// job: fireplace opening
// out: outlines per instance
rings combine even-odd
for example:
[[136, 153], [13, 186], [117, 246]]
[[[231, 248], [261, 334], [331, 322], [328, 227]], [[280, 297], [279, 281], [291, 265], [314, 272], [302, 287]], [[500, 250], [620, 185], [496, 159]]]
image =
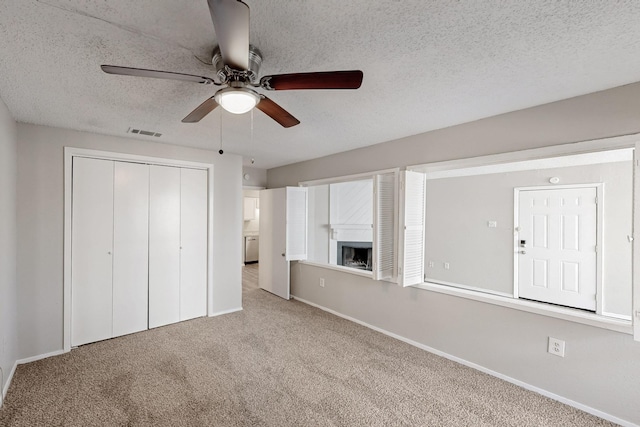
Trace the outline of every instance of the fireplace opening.
[[337, 260], [339, 265], [358, 269], [372, 271], [372, 242], [360, 242], [338, 241], [337, 244]]

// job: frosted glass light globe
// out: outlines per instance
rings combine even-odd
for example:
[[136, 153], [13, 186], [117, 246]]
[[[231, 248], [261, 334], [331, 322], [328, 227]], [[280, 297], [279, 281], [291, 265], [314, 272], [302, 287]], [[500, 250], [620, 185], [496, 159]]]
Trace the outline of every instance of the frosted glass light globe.
[[224, 108], [227, 111], [234, 114], [243, 114], [251, 110], [256, 106], [260, 99], [258, 94], [249, 89], [243, 88], [226, 88], [217, 92], [214, 98], [218, 104]]

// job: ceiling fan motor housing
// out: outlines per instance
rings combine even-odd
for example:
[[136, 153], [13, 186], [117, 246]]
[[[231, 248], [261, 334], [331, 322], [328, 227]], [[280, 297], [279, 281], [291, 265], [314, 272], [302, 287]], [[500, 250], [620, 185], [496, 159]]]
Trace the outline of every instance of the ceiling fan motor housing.
[[262, 55], [258, 48], [250, 44], [249, 49], [249, 66], [248, 70], [236, 70], [226, 65], [223, 61], [220, 49], [218, 46], [214, 49], [212, 57], [212, 63], [215, 67], [217, 76], [222, 84], [232, 81], [242, 81], [248, 83], [255, 83], [258, 81], [258, 77], [262, 61]]

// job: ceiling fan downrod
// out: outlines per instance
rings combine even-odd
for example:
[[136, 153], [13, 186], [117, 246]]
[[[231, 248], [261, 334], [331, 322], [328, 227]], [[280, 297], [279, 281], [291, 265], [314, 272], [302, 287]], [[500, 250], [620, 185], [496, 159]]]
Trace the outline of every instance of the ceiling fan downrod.
[[231, 87], [233, 82], [242, 82], [248, 85], [258, 86], [258, 76], [263, 61], [261, 52], [254, 45], [249, 45], [249, 66], [247, 70], [237, 70], [224, 63], [219, 45], [214, 49], [212, 57], [212, 63], [216, 70], [216, 74], [221, 83], [230, 85]]

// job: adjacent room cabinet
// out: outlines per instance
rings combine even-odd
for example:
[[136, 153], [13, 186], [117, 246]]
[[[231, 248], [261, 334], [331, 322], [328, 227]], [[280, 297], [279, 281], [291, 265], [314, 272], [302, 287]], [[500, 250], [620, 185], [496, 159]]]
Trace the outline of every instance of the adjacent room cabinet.
[[244, 197], [243, 219], [246, 221], [253, 220], [257, 219], [256, 211], [258, 207], [258, 198], [252, 197]]
[[73, 158], [71, 280], [71, 345], [76, 346], [206, 315], [207, 305], [207, 172], [203, 170], [79, 157]]

